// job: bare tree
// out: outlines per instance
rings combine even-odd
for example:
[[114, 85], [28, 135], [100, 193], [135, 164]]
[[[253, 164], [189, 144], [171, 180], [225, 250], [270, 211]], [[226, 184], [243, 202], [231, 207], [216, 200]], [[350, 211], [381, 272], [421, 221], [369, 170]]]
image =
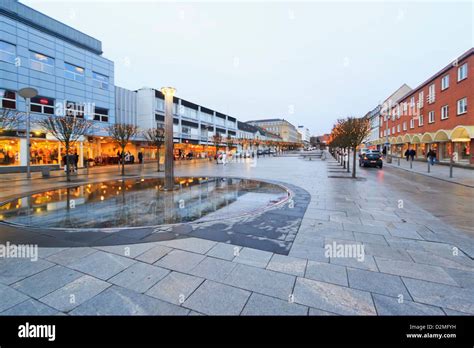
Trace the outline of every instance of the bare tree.
[[119, 146], [121, 150], [120, 155], [121, 165], [121, 175], [124, 176], [125, 174], [125, 160], [124, 162], [125, 154], [125, 148], [131, 138], [138, 134], [138, 128], [136, 125], [120, 123], [116, 123], [109, 126], [108, 129], [109, 134], [112, 138], [115, 143]]
[[7, 130], [15, 129], [18, 128], [23, 119], [24, 115], [20, 112], [14, 109], [5, 108], [1, 108], [0, 111], [0, 131]]
[[144, 135], [148, 142], [149, 142], [154, 146], [157, 148], [157, 170], [159, 173], [160, 169], [160, 149], [161, 147], [164, 143], [164, 137], [165, 131], [163, 127], [159, 127], [157, 128], [153, 128], [149, 129], [144, 132]]
[[66, 173], [67, 181], [70, 181], [70, 150], [81, 137], [87, 135], [92, 126], [91, 122], [82, 118], [67, 116], [61, 116], [49, 115], [37, 121], [37, 124], [46, 131], [52, 134], [64, 147], [66, 151]]
[[234, 143], [234, 140], [229, 134], [226, 138], [226, 144], [228, 148], [229, 152]]

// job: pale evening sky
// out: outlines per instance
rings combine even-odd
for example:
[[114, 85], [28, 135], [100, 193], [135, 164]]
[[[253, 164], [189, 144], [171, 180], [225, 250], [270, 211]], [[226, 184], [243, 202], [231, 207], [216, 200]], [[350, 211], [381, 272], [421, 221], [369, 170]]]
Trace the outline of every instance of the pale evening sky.
[[294, 124], [307, 126], [313, 135], [329, 132], [336, 118], [347, 116], [362, 116], [404, 83], [413, 88], [473, 46], [473, 6], [471, 1], [365, 2], [317, 1], [295, 2], [242, 1], [234, 2], [92, 1], [77, 1], [19, 0], [27, 5], [102, 41], [104, 57], [115, 61], [115, 84], [129, 89], [137, 89], [144, 86], [158, 88], [169, 85], [177, 88], [177, 96], [220, 111], [244, 121], [259, 118], [285, 118]]

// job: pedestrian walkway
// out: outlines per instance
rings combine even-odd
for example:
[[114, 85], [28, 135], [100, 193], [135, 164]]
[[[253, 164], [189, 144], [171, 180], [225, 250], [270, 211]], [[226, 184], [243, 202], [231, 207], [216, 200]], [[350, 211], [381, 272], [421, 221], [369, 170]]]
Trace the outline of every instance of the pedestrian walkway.
[[399, 162], [397, 158], [393, 158], [392, 164], [385, 161], [385, 165], [401, 169], [423, 175], [429, 176], [438, 179], [470, 187], [474, 187], [474, 170], [465, 168], [453, 167], [453, 176], [454, 177], [450, 178], [450, 166], [436, 164], [430, 167], [430, 171], [428, 174], [428, 162], [413, 161], [411, 169], [410, 166], [410, 162], [403, 158], [401, 158]]

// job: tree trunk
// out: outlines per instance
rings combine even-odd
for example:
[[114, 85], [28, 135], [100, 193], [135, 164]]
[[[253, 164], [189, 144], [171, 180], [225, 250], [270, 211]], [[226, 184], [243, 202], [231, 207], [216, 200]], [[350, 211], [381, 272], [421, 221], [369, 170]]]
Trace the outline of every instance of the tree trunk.
[[352, 178], [356, 178], [356, 148], [354, 148], [353, 151], [353, 163], [352, 174]]
[[67, 143], [65, 144], [66, 150], [66, 176], [67, 182], [70, 182], [70, 170], [69, 153], [69, 143]]
[[347, 172], [350, 173], [350, 150], [348, 147], [348, 151], [347, 164]]
[[157, 150], [157, 172], [160, 172], [160, 148], [158, 145]]
[[122, 167], [121, 170], [121, 175], [124, 176], [125, 174], [125, 165], [124, 158], [125, 160], [125, 155], [124, 151], [125, 147], [122, 147], [121, 156]]

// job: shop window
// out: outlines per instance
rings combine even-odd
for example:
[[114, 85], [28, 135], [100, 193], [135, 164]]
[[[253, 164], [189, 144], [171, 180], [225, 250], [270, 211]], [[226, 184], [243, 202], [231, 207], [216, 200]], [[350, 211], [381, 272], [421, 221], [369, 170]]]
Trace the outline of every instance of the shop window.
[[84, 68], [80, 67], [67, 63], [65, 63], [65, 66], [64, 77], [73, 80], [80, 82], [84, 82]]
[[16, 109], [16, 92], [9, 90], [0, 89], [1, 105], [2, 108], [15, 109]]
[[41, 96], [37, 96], [37, 97], [32, 98], [30, 104], [30, 111], [39, 113], [48, 114], [54, 115], [54, 104], [55, 100], [51, 98]]
[[467, 112], [467, 99], [466, 97], [457, 101], [457, 114], [459, 115], [463, 114]]
[[93, 72], [93, 82], [94, 86], [98, 88], [107, 90], [109, 86], [109, 77], [95, 72]]
[[0, 166], [13, 165], [19, 165], [19, 152], [20, 154], [19, 141], [16, 139], [0, 139]]
[[49, 57], [43, 54], [31, 51], [30, 52], [30, 67], [35, 70], [47, 73], [52, 74], [54, 73], [54, 69], [55, 63], [54, 58]]
[[443, 120], [448, 118], [448, 109], [449, 109], [448, 105], [446, 105], [441, 108], [441, 119]]
[[104, 122], [108, 122], [108, 114], [109, 110], [107, 109], [95, 107], [94, 112], [94, 121]]
[[54, 141], [42, 140], [33, 140], [31, 144], [31, 153], [30, 151], [31, 164], [35, 165], [54, 164], [59, 164], [58, 157], [59, 143]]
[[0, 41], [0, 61], [4, 61], [5, 62], [14, 64], [15, 63], [16, 51], [16, 46], [7, 42], [3, 41]]

